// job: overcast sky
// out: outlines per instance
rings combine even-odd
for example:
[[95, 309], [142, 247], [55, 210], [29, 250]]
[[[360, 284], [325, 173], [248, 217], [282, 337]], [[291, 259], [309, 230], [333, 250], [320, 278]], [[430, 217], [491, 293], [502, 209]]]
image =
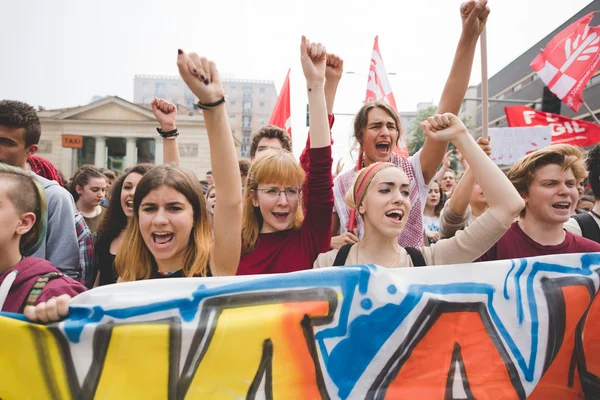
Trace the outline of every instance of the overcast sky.
[[[331, 52], [341, 55], [345, 61], [345, 70], [361, 74], [345, 76], [342, 81], [335, 112], [354, 113], [365, 97], [366, 79], [374, 37], [379, 34], [380, 49], [387, 71], [397, 73], [390, 78], [399, 110], [415, 110], [418, 102], [437, 102], [449, 70], [460, 31], [459, 0], [384, 1], [328, 0], [283, 1], [267, 0], [208, 1], [110, 0], [98, 1], [70, 0], [20, 0], [3, 2], [0, 47], [3, 56], [0, 65], [0, 97], [20, 100], [49, 108], [70, 107], [89, 103], [94, 95], [116, 95], [132, 101], [134, 74], [176, 75], [176, 48], [199, 52], [216, 61], [220, 71], [234, 78], [273, 80], [279, 90], [287, 70], [291, 67], [292, 113], [295, 148], [302, 146], [305, 135], [304, 114], [306, 99], [299, 57], [300, 35], [305, 34], [310, 40], [323, 42]], [[590, 0], [488, 0], [491, 11], [488, 27], [488, 68], [490, 77], [497, 72], [588, 4]], [[480, 83], [480, 65], [478, 52], [472, 75], [471, 84]], [[339, 118], [337, 134], [345, 137], [350, 118]]]

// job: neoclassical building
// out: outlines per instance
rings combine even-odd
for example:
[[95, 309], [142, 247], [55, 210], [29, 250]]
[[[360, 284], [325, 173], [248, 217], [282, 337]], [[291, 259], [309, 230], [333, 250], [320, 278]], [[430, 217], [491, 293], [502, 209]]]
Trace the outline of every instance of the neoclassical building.
[[[37, 154], [48, 159], [61, 170], [67, 178], [72, 176], [76, 168], [84, 164], [91, 164], [121, 172], [126, 168], [142, 162], [149, 162], [159, 164], [163, 162], [162, 139], [156, 131], [158, 125], [149, 105], [139, 105], [114, 96], [109, 96], [93, 102], [87, 105], [63, 109], [38, 111], [42, 127], [42, 135]], [[178, 105], [177, 127], [180, 133], [178, 141], [182, 166], [190, 169], [195, 172], [199, 179], [203, 179], [206, 171], [210, 169], [210, 156], [205, 124], [201, 113], [191, 111], [184, 106]], [[80, 143], [81, 148], [69, 148], [73, 143]], [[235, 146], [239, 146], [238, 138]]]

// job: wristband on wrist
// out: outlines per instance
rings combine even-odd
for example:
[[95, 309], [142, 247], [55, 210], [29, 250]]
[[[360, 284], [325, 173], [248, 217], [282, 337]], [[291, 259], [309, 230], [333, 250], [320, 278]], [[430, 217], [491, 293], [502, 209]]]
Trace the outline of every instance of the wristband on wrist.
[[160, 128], [156, 128], [160, 136], [164, 139], [176, 139], [179, 134], [178, 130], [176, 127], [174, 130], [166, 132], [162, 131], [162, 129]]
[[200, 100], [197, 104], [197, 106], [201, 109], [205, 110], [209, 110], [215, 108], [220, 105], [226, 102], [226, 100], [225, 96], [219, 100], [215, 102], [211, 103], [201, 103]]

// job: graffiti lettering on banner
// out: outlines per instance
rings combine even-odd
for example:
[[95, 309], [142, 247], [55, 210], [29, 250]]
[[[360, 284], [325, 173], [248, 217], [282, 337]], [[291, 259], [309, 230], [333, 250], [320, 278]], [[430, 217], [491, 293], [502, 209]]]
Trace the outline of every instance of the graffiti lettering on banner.
[[600, 347], [599, 253], [551, 256], [473, 264], [392, 270], [368, 265], [324, 269], [269, 276], [168, 279], [117, 284], [97, 288], [75, 297], [67, 320], [46, 326], [29, 323], [13, 315], [0, 316], [0, 398], [89, 399], [96, 398], [193, 399], [219, 398], [394, 399], [492, 398], [497, 399], [568, 399], [591, 398], [600, 392]]

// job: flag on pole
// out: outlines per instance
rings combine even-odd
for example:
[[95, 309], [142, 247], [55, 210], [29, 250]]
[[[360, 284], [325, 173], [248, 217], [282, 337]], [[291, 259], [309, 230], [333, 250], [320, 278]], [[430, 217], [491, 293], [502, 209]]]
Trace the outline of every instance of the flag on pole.
[[[397, 111], [397, 107], [390, 82], [389, 83], [388, 77], [381, 55], [378, 42], [378, 36], [375, 36], [374, 45], [369, 70], [366, 94], [365, 103], [373, 101], [382, 101], [388, 104]], [[395, 146], [394, 152], [402, 156], [408, 156], [408, 152], [404, 136], [402, 136], [399, 142], [399, 146]]]
[[287, 131], [288, 135], [292, 136], [291, 121], [290, 90], [289, 78], [290, 70], [289, 68], [278, 98], [275, 105], [269, 124], [279, 127]]
[[557, 114], [542, 112], [523, 106], [506, 106], [505, 111], [509, 127], [551, 126], [552, 130], [551, 144], [567, 144], [584, 147], [593, 146], [600, 141], [600, 126], [588, 121], [571, 119]]
[[583, 102], [582, 93], [588, 80], [592, 77], [599, 65], [600, 59], [600, 26], [590, 27], [589, 24], [595, 14], [595, 10], [573, 23], [554, 37], [530, 65], [550, 90], [574, 111], [578, 111]]

